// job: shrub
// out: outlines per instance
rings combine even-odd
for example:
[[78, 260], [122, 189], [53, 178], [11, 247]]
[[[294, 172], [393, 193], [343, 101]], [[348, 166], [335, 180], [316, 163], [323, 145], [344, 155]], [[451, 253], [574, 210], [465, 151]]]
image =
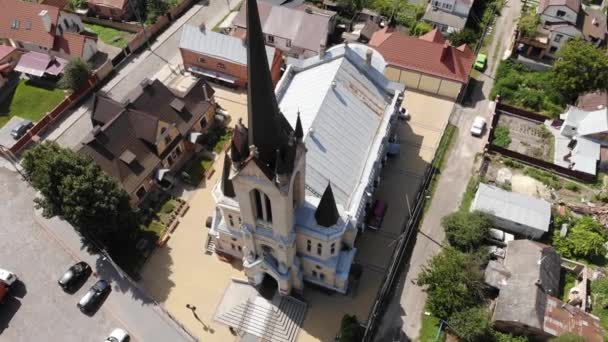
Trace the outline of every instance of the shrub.
[[585, 340], [583, 337], [570, 333], [566, 333], [557, 337], [550, 339], [550, 342], [585, 342]]
[[91, 74], [90, 66], [86, 62], [80, 58], [77, 58], [69, 61], [64, 70], [64, 74], [58, 83], [59, 87], [65, 89], [69, 89], [73, 91], [77, 90], [84, 85], [89, 78]]
[[530, 12], [520, 17], [518, 24], [518, 29], [522, 37], [533, 38], [537, 35], [537, 29], [540, 22], [540, 17], [533, 12]]
[[524, 165], [521, 163], [512, 159], [509, 158], [504, 160], [504, 165], [506, 165], [508, 167], [515, 169], [520, 169], [524, 168]]
[[492, 328], [487, 309], [483, 307], [473, 307], [457, 313], [456, 313], [449, 318], [448, 325], [456, 334], [460, 339], [462, 341], [468, 342], [487, 341], [492, 339]]
[[585, 216], [575, 221], [573, 226], [570, 229], [566, 237], [561, 237], [558, 230], [554, 231], [553, 241], [553, 245], [560, 256], [567, 258], [580, 258], [588, 260], [598, 257], [603, 257], [606, 253], [606, 249], [604, 245], [607, 239], [607, 233], [599, 223], [590, 216]]
[[492, 142], [492, 144], [500, 147], [507, 148], [508, 148], [511, 142], [511, 137], [510, 139], [509, 132], [510, 132], [508, 127], [502, 125], [498, 125], [495, 130], [494, 133], [494, 138]]
[[573, 182], [569, 182], [564, 185], [565, 190], [566, 189], [575, 192], [579, 192], [580, 190], [580, 186], [577, 184]]
[[535, 168], [527, 168], [524, 172], [526, 175], [531, 177], [539, 181], [548, 187], [552, 188], [557, 190], [561, 188], [561, 183], [559, 177], [555, 176], [555, 175], [545, 171], [539, 170]]
[[341, 323], [340, 334], [339, 342], [358, 342], [362, 340], [363, 336], [364, 330], [359, 323], [355, 315], [349, 315], [347, 314], [343, 316]]

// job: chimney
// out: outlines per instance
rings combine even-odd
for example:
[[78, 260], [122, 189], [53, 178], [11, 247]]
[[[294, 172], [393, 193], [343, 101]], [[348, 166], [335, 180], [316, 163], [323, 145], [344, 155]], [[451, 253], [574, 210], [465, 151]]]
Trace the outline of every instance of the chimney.
[[324, 42], [321, 42], [319, 52], [319, 57], [322, 58], [325, 56], [326, 51], [326, 47]]
[[200, 32], [204, 32], [206, 31], [206, 27], [204, 23], [201, 23], [199, 26], [199, 28]]
[[366, 54], [365, 62], [367, 66], [371, 66], [373, 51], [371, 49], [367, 49]]
[[210, 99], [208, 93], [207, 85], [205, 82], [202, 86], [205, 101], [209, 101]]
[[52, 25], [50, 15], [49, 15], [47, 10], [43, 10], [37, 15], [41, 18], [43, 26], [46, 32], [50, 33]]
[[450, 46], [446, 41], [443, 45], [442, 51], [441, 54], [440, 61], [444, 62], [449, 58], [450, 54]]

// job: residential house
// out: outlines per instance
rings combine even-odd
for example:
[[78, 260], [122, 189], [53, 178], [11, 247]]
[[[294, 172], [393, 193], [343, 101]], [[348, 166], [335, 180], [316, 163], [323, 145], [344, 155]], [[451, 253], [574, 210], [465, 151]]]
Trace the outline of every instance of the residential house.
[[0, 36], [6, 39], [11, 46], [22, 50], [39, 52], [68, 59], [79, 57], [88, 61], [97, 51], [97, 36], [86, 31], [80, 17], [76, 14], [65, 11], [53, 6], [17, 0], [0, 0], [0, 5], [4, 10], [0, 11]]
[[608, 168], [608, 109], [605, 102], [605, 94], [593, 93], [581, 97], [578, 102], [587, 110], [571, 105], [566, 112], [560, 115], [561, 125], [557, 133], [554, 127], [550, 128], [555, 136], [554, 163], [561, 166], [593, 175], [596, 175], [598, 167], [604, 169]]
[[[325, 13], [314, 11], [307, 6], [305, 10], [288, 8], [283, 6], [275, 6], [265, 1], [259, 1], [258, 5], [262, 27], [266, 44], [280, 50], [286, 54], [293, 57], [306, 58], [316, 55], [327, 46], [328, 35], [332, 33], [335, 26], [336, 13], [329, 11]], [[240, 10], [232, 23], [231, 35], [244, 38], [246, 34], [247, 26], [245, 10], [246, 6], [241, 6]]]
[[19, 59], [21, 55], [20, 51], [10, 46], [4, 45], [0, 45], [0, 88], [2, 88], [8, 81], [9, 74], [12, 72]]
[[256, 286], [270, 282], [283, 295], [303, 290], [305, 282], [341, 293], [346, 293], [349, 287], [349, 275], [356, 251], [354, 241], [372, 199], [390, 136], [401, 105], [403, 86], [389, 82], [374, 61], [383, 58], [367, 46], [336, 46], [317, 57], [293, 61], [300, 63], [289, 65], [275, 91], [268, 68], [264, 38], [255, 0], [246, 0], [249, 94], [247, 127], [241, 121], [236, 125], [220, 182], [212, 189], [216, 204], [208, 246], [214, 246], [215, 253], [241, 259], [248, 282]]
[[53, 79], [57, 80], [58, 77], [63, 74], [63, 71], [68, 62], [68, 61], [59, 57], [50, 56], [50, 55], [42, 53], [30, 51], [22, 55], [14, 70], [30, 76], [31, 77], [44, 77], [48, 79]]
[[355, 14], [351, 22], [349, 32], [343, 32], [342, 37], [345, 42], [355, 42], [368, 43], [376, 31], [380, 30], [380, 25], [383, 25], [384, 18], [377, 13], [368, 9], [364, 9]]
[[132, 7], [137, 6], [137, 2], [133, 3], [129, 2], [132, 0], [88, 0], [87, 2], [88, 8], [91, 14], [95, 16], [106, 18], [113, 20], [130, 20], [133, 15]]
[[590, 111], [595, 110], [606, 108], [608, 107], [608, 92], [604, 92], [596, 91], [597, 92], [592, 92], [584, 94], [579, 96], [576, 103], [576, 107], [586, 111]]
[[591, 42], [597, 46], [601, 46], [605, 43], [607, 31], [606, 16], [602, 11], [583, 7], [580, 0], [541, 0], [536, 11], [540, 22], [536, 32], [533, 37], [528, 37], [520, 35], [517, 40], [522, 45], [520, 49], [527, 56], [539, 58], [555, 58], [557, 53], [565, 43], [570, 39], [579, 36], [583, 37], [587, 41]]
[[92, 119], [94, 128], [88, 137], [84, 140], [79, 152], [89, 156], [109, 175], [117, 180], [120, 185], [130, 196], [132, 205], [135, 206], [160, 184], [171, 182], [172, 174], [182, 166], [197, 149], [196, 140], [209, 129], [215, 114], [216, 105], [213, 96], [213, 89], [203, 80], [198, 80], [186, 91], [184, 96], [178, 96], [158, 80], [152, 81], [145, 79], [125, 103], [119, 103], [104, 95], [98, 93], [94, 99]]
[[480, 183], [470, 208], [471, 211], [480, 211], [488, 214], [496, 227], [520, 237], [532, 239], [540, 239], [549, 229], [551, 218], [551, 204], [544, 200], [515, 192], [507, 191], [491, 185]]
[[[179, 46], [184, 68], [194, 74], [204, 76], [230, 86], [241, 87], [247, 87], [247, 50], [243, 39], [211, 31], [203, 26], [197, 27], [186, 23], [183, 28]], [[270, 70], [273, 84], [277, 83], [280, 77], [281, 68], [283, 61], [280, 51], [267, 45], [266, 50], [268, 66]]]
[[533, 340], [546, 340], [567, 333], [581, 336], [587, 342], [600, 342], [604, 340], [601, 327], [598, 318], [588, 314], [580, 308], [565, 303], [558, 299], [561, 269], [561, 260], [555, 251], [553, 247], [529, 240], [515, 240], [508, 243], [504, 260], [490, 260], [485, 272], [486, 283], [498, 292], [492, 316], [493, 325], [497, 330], [517, 335], [524, 335]]
[[375, 33], [368, 45], [375, 47], [385, 58], [387, 65], [384, 73], [388, 79], [405, 84], [406, 87], [453, 99], [457, 98], [468, 82], [469, 74], [476, 56], [466, 44], [456, 47], [450, 46], [444, 36], [436, 29], [418, 38], [396, 31], [394, 25], [389, 25], [383, 29]]
[[464, 29], [474, 2], [474, 0], [431, 0], [428, 5], [425, 13], [422, 18], [422, 20], [430, 24], [441, 32], [446, 33], [450, 33]]

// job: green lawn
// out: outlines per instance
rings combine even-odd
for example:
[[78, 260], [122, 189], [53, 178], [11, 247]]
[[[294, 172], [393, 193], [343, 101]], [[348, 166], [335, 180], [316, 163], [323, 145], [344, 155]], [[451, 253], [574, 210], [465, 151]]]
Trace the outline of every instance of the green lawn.
[[132, 33], [115, 29], [110, 27], [104, 26], [88, 23], [84, 26], [97, 34], [99, 39], [105, 43], [119, 48], [124, 48], [128, 43], [133, 35]]
[[560, 272], [562, 273], [560, 279], [560, 294], [562, 301], [567, 302], [570, 290], [575, 286], [576, 280], [576, 275], [570, 272], [564, 271]]
[[422, 323], [421, 328], [419, 333], [419, 337], [418, 341], [423, 342], [445, 341], [445, 335], [442, 329], [438, 337], [437, 334], [439, 330], [440, 324], [440, 320], [434, 316], [428, 315], [428, 316], [423, 313], [422, 316]]
[[59, 104], [64, 99], [65, 95], [64, 91], [56, 88], [51, 89], [40, 87], [33, 85], [28, 81], [22, 80], [16, 88], [13, 95], [8, 97], [3, 103], [0, 103], [0, 127], [4, 126], [11, 118], [12, 116], [16, 116], [36, 122], [38, 121]]
[[477, 176], [472, 176], [469, 181], [466, 188], [465, 192], [462, 197], [461, 204], [460, 202], [459, 210], [468, 211], [469, 211], [471, 205], [475, 197], [475, 196], [480, 180]]

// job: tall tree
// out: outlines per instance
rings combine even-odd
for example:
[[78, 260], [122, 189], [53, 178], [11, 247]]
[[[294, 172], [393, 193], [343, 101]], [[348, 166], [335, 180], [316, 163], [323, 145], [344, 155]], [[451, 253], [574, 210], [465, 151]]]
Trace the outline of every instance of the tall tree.
[[461, 341], [468, 342], [474, 342], [491, 341], [493, 338], [493, 332], [488, 310], [483, 307], [473, 307], [454, 314], [448, 319], [448, 326], [454, 331]]
[[572, 101], [579, 95], [588, 92], [598, 90], [608, 90], [608, 59], [604, 49], [599, 49], [590, 43], [586, 42], [580, 38], [574, 38], [565, 43], [558, 54], [558, 58], [553, 67], [553, 79], [555, 87], [567, 98]]
[[466, 254], [452, 248], [446, 248], [439, 254], [433, 257], [428, 264], [424, 267], [417, 280], [418, 286], [427, 286], [426, 290], [428, 294], [427, 304], [431, 312], [436, 316], [442, 319], [446, 319], [450, 317], [455, 313], [480, 304], [484, 302], [484, 279], [482, 271], [482, 261], [477, 254]]
[[59, 82], [59, 87], [65, 89], [69, 89], [75, 91], [82, 87], [89, 78], [91, 74], [91, 70], [89, 65], [85, 61], [80, 58], [76, 58], [69, 61], [65, 68], [64, 67], [63, 75]]
[[129, 197], [117, 184], [113, 179], [108, 176], [91, 160], [71, 150], [62, 148], [54, 143], [42, 143], [26, 151], [23, 156], [22, 163], [25, 176], [42, 195], [35, 199], [36, 206], [42, 209], [45, 217], [60, 216], [73, 225], [82, 232], [85, 238], [93, 238], [105, 244], [109, 247], [117, 241], [126, 239], [133, 233], [137, 226], [135, 216], [129, 205]]
[[162, 15], [168, 11], [169, 7], [168, 3], [163, 0], [146, 0], [145, 5], [146, 3], [146, 23], [151, 24], [155, 23], [158, 17]]
[[446, 216], [442, 220], [442, 224], [445, 230], [447, 238], [451, 245], [464, 252], [471, 252], [477, 250], [483, 244], [484, 238], [486, 238], [492, 225], [492, 222], [487, 214], [477, 211], [473, 212], [463, 211], [458, 211]]
[[598, 257], [603, 257], [606, 253], [606, 249], [604, 245], [608, 237], [606, 232], [600, 224], [591, 217], [586, 216], [576, 221], [565, 237], [560, 236], [559, 231], [554, 232], [553, 246], [560, 255], [567, 258], [583, 258], [589, 260]]

